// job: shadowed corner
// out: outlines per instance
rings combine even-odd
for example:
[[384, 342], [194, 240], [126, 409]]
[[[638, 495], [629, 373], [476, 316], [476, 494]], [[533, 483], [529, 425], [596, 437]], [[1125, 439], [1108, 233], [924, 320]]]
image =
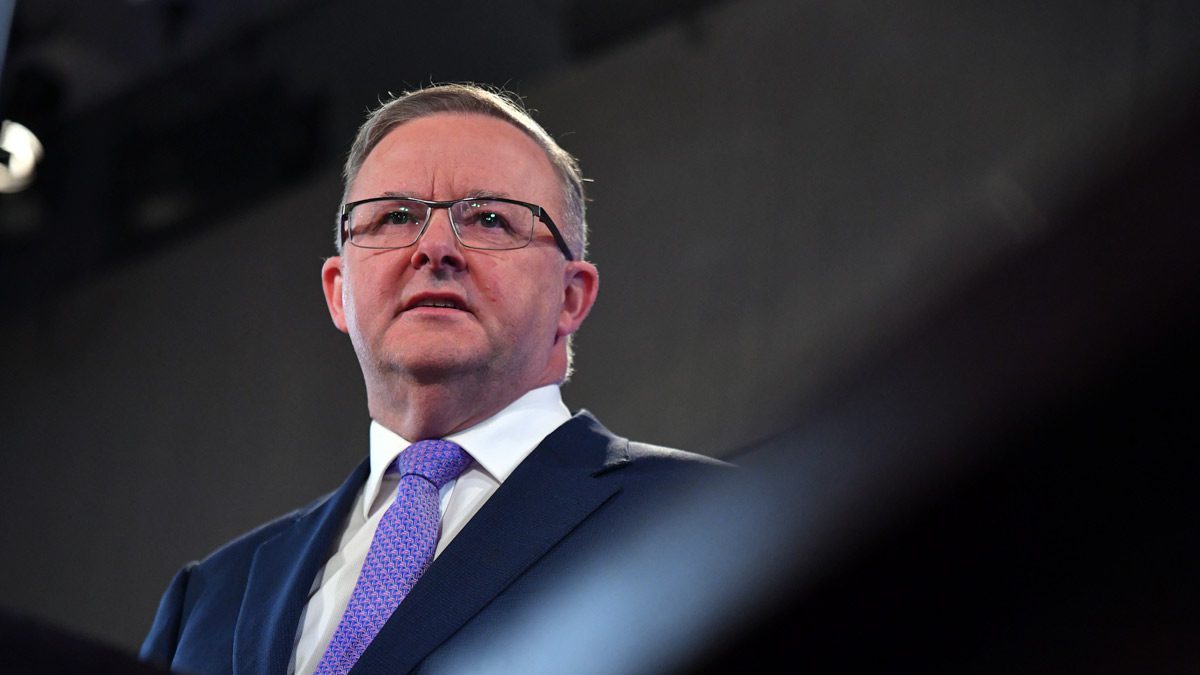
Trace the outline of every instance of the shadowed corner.
[[56, 675], [64, 673], [123, 673], [131, 675], [151, 675], [170, 671], [137, 660], [135, 656], [113, 646], [71, 633], [32, 618], [0, 610], [0, 659], [5, 673], [20, 673], [24, 675]]

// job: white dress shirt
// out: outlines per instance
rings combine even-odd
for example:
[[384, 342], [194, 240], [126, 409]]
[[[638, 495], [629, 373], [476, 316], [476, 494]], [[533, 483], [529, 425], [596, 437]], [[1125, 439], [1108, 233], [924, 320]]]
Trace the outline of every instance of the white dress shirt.
[[[315, 670], [348, 604], [380, 519], [395, 498], [399, 478], [395, 471], [388, 475], [387, 468], [412, 443], [372, 420], [370, 431], [370, 474], [356, 500], [332, 555], [317, 576], [301, 619], [289, 671], [309, 675]], [[441, 523], [435, 559], [516, 467], [544, 438], [570, 418], [557, 385], [548, 385], [529, 392], [492, 417], [470, 428], [445, 437], [461, 446], [474, 460], [461, 475], [444, 486], [440, 491]]]

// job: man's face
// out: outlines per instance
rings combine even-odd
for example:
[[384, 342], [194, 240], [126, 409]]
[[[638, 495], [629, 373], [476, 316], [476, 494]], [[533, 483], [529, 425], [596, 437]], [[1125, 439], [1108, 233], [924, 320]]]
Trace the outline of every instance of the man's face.
[[[328, 260], [323, 269], [324, 290], [335, 325], [350, 335], [364, 373], [373, 414], [396, 387], [473, 380], [481, 397], [500, 397], [499, 408], [531, 388], [562, 379], [566, 337], [577, 329], [594, 301], [597, 283], [595, 269], [588, 262], [567, 262], [544, 225], [538, 222], [532, 243], [521, 250], [491, 251], [463, 248], [455, 238], [446, 209], [437, 209], [422, 237], [409, 248], [374, 251], [347, 245], [343, 255]], [[533, 140], [506, 122], [482, 115], [436, 114], [396, 126], [369, 154], [349, 190], [348, 202], [391, 194], [433, 200], [449, 200], [482, 195], [507, 197], [543, 205], [559, 223], [565, 221], [561, 184], [548, 158]]]

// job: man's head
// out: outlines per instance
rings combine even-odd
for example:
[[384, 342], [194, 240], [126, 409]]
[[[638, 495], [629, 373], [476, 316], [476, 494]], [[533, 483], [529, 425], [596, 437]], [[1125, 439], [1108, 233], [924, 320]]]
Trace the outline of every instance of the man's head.
[[[411, 439], [444, 435], [485, 419], [530, 389], [563, 380], [569, 369], [569, 336], [581, 325], [595, 299], [599, 281], [594, 266], [580, 259], [583, 249], [582, 192], [577, 165], [524, 112], [488, 91], [457, 85], [408, 94], [373, 113], [355, 143], [348, 162], [345, 204], [379, 197], [402, 197], [441, 202], [478, 197], [500, 197], [541, 206], [560, 226], [575, 260], [568, 260], [545, 222], [535, 220], [529, 245], [507, 251], [464, 247], [445, 207], [431, 210], [417, 241], [401, 248], [372, 249], [357, 245], [368, 235], [351, 232], [339, 255], [327, 260], [321, 273], [333, 323], [351, 337], [363, 371], [372, 417]], [[408, 222], [409, 214], [388, 213], [389, 223]]]
[[[530, 115], [517, 100], [505, 94], [474, 85], [460, 84], [445, 84], [405, 93], [385, 103], [371, 113], [360, 128], [348, 154], [343, 170], [343, 204], [347, 202], [351, 187], [368, 155], [393, 128], [406, 122], [440, 113], [470, 113], [490, 116], [507, 122], [530, 136], [541, 148], [554, 167], [562, 185], [564, 209], [553, 213], [575, 258], [586, 259], [587, 228], [584, 180], [577, 160], [560, 146]], [[338, 251], [342, 252], [340, 212], [335, 234]]]

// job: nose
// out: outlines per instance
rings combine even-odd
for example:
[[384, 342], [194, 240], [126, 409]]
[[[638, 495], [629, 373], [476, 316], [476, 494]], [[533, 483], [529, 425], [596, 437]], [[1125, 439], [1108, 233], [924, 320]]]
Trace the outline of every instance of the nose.
[[414, 268], [428, 267], [434, 271], [446, 268], [453, 270], [465, 269], [465, 258], [450, 221], [448, 212], [444, 209], [434, 209], [431, 213], [428, 225], [414, 246], [411, 263]]

